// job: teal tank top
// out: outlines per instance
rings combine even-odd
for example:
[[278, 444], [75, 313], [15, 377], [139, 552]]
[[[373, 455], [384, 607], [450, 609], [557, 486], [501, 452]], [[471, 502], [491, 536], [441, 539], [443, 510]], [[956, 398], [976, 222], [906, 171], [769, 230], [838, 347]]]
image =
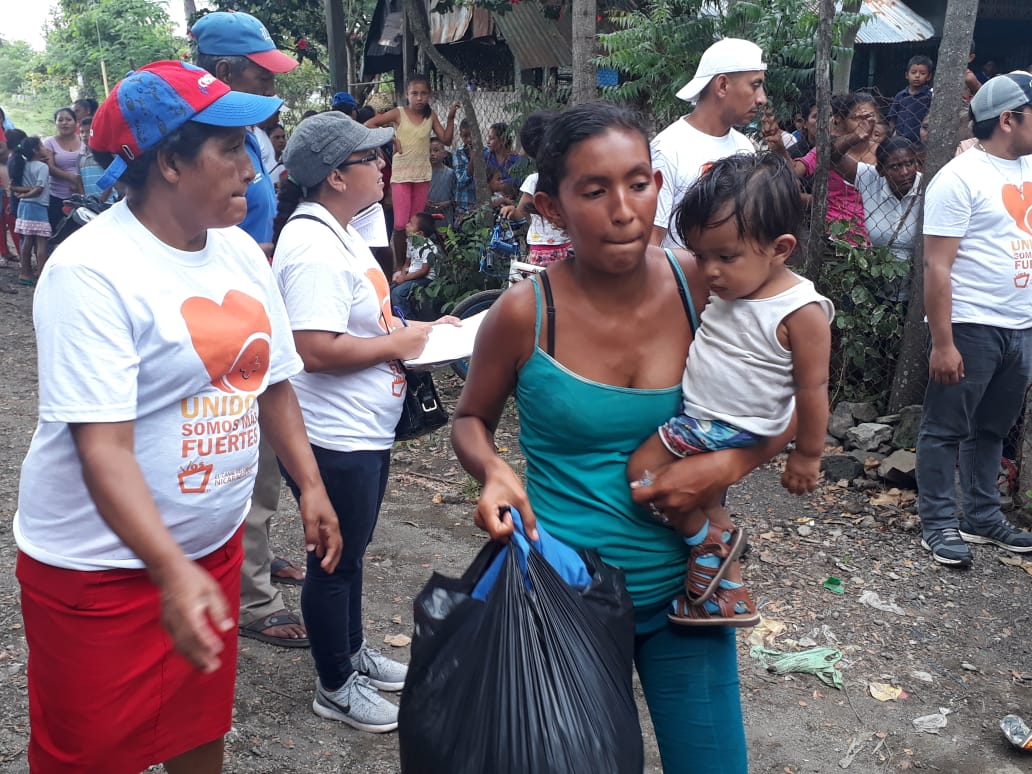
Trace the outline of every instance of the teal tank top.
[[[526, 488], [537, 518], [551, 534], [576, 549], [595, 548], [606, 562], [625, 571], [628, 590], [637, 609], [665, 604], [683, 590], [687, 548], [678, 532], [657, 523], [645, 509], [633, 503], [624, 469], [630, 456], [660, 425], [681, 411], [681, 384], [661, 389], [638, 389], [613, 386], [587, 380], [564, 367], [539, 346], [542, 310], [541, 288], [535, 276], [533, 280], [536, 304], [535, 350], [519, 372], [515, 393], [520, 423], [520, 444], [527, 463]], [[698, 325], [685, 277], [677, 261], [668, 251], [667, 255], [679, 286], [692, 332]]]

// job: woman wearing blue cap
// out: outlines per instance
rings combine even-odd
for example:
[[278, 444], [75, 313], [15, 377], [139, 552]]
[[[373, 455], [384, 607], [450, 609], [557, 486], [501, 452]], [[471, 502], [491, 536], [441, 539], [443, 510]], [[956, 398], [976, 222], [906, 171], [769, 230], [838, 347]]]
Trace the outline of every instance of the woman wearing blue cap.
[[244, 128], [272, 113], [281, 101], [232, 91], [209, 73], [182, 62], [165, 61], [143, 67], [119, 83], [95, 116], [90, 144], [100, 163], [127, 187], [126, 198], [69, 238], [53, 255], [39, 281], [34, 309], [40, 381], [39, 421], [21, 475], [18, 512], [14, 521], [26, 638], [29, 646], [28, 684], [31, 730], [28, 758], [32, 771], [138, 772], [162, 761], [169, 772], [221, 772], [224, 734], [230, 729], [236, 661], [242, 525], [254, 483], [260, 435], [265, 434], [303, 492], [302, 516], [307, 547], [331, 571], [342, 549], [337, 523], [313, 458], [289, 378], [302, 367], [292, 345], [286, 314], [261, 249], [237, 227], [246, 210], [245, 189], [255, 173], [244, 148]]

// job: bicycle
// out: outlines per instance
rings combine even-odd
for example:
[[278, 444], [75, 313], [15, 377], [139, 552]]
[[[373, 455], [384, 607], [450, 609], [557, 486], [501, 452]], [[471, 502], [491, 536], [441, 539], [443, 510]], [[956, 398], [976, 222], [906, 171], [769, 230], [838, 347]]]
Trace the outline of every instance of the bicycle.
[[[532, 275], [543, 271], [545, 267], [517, 260], [521, 253], [519, 241], [513, 227], [522, 225], [526, 221], [514, 222], [498, 217], [492, 230], [491, 239], [482, 250], [479, 265], [479, 272], [485, 276], [485, 282], [491, 278], [502, 279], [506, 281], [505, 287], [488, 289], [475, 293], [457, 303], [451, 314], [462, 319], [472, 317], [490, 308], [507, 288]], [[469, 358], [451, 363], [452, 370], [464, 381], [468, 372]]]

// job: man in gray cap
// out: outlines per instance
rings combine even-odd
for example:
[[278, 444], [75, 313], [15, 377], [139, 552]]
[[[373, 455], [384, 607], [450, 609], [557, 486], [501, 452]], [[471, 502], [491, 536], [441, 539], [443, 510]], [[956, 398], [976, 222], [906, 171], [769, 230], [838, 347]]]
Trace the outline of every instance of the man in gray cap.
[[[239, 629], [241, 635], [283, 647], [308, 647], [307, 633], [299, 616], [286, 608], [282, 595], [272, 582], [301, 585], [305, 572], [285, 559], [273, 557], [269, 541], [269, 525], [278, 508], [280, 489], [280, 474], [275, 454], [269, 444], [264, 441], [260, 445], [258, 471], [250, 509], [245, 521]], [[196, 45], [195, 64], [207, 70], [235, 91], [267, 96], [275, 94], [275, 74], [288, 72], [297, 66], [297, 61], [277, 50], [265, 26], [253, 16], [239, 12], [212, 12], [200, 18], [189, 32]], [[255, 177], [246, 189], [247, 215], [240, 225], [270, 256], [272, 251], [273, 222], [276, 212], [276, 196], [273, 183], [263, 163], [261, 142], [252, 126], [245, 138], [245, 146], [255, 171]]]
[[[1002, 515], [997, 483], [1004, 440], [1018, 419], [1032, 372], [1032, 164], [1027, 157], [1032, 151], [1032, 74], [1019, 71], [995, 78], [982, 86], [969, 103], [976, 145], [952, 160], [933, 178], [926, 193], [924, 231], [924, 296], [931, 343], [928, 384], [917, 446], [918, 509], [922, 524], [922, 544], [939, 564], [964, 568], [973, 562], [967, 543], [990, 544], [1018, 553], [1032, 552], [1032, 533], [1016, 529]], [[955, 472], [959, 467], [963, 514], [957, 510]]]
[[659, 194], [651, 242], [666, 247], [683, 247], [671, 229], [672, 218], [686, 191], [708, 165], [722, 158], [742, 152], [755, 153], [755, 146], [732, 126], [748, 124], [767, 101], [764, 86], [766, 68], [760, 47], [746, 40], [727, 38], [716, 42], [703, 53], [694, 78], [677, 92], [678, 99], [698, 103], [690, 114], [680, 118], [657, 135], [651, 143], [653, 166], [662, 173], [662, 186]]

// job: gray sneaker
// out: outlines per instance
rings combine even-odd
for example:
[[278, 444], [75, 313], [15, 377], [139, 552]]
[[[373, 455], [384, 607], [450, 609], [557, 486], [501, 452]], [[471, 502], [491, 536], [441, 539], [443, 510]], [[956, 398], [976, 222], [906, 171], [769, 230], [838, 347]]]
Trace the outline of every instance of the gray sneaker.
[[374, 733], [383, 733], [395, 730], [398, 726], [398, 707], [382, 697], [366, 677], [354, 672], [340, 689], [331, 692], [324, 689], [317, 677], [317, 685], [312, 707], [314, 712], [321, 717], [343, 722], [357, 729]]
[[946, 566], [961, 567], [968, 567], [972, 561], [972, 556], [970, 550], [958, 530], [953, 528], [933, 529], [924, 531], [921, 542], [922, 547], [930, 551], [935, 561]]
[[376, 688], [385, 691], [402, 691], [407, 673], [407, 666], [382, 655], [379, 650], [371, 648], [363, 641], [360, 651], [351, 656], [352, 666], [357, 672], [367, 677], [370, 684]]
[[1032, 552], [1032, 533], [1017, 529], [1004, 518], [990, 525], [968, 526], [962, 524], [959, 534], [967, 542], [979, 544], [992, 544], [1010, 551], [1020, 553]]

